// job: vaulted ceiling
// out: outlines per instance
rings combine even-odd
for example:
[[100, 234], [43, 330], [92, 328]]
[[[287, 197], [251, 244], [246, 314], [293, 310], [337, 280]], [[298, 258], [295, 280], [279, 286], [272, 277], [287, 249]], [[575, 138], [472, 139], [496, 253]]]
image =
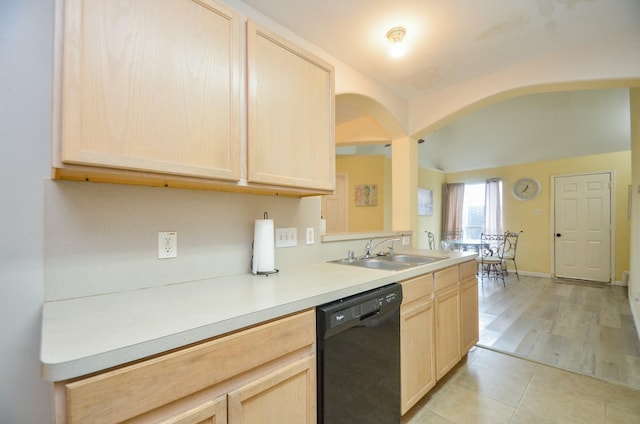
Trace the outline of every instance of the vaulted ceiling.
[[[550, 54], [568, 52], [622, 32], [640, 28], [640, 0], [632, 0], [301, 0], [241, 0], [358, 71], [362, 72], [409, 102], [439, 90]], [[617, 114], [624, 105], [625, 93], [600, 90], [589, 95], [574, 93], [558, 93], [527, 99], [513, 99], [505, 105], [495, 105], [467, 116], [428, 136], [424, 149], [431, 143], [428, 163], [422, 164], [447, 170], [480, 168], [494, 166], [489, 158], [482, 158], [483, 152], [502, 148], [501, 165], [522, 159], [522, 145], [535, 140], [550, 140], [546, 156], [553, 156], [557, 146], [580, 140], [580, 151], [588, 154], [629, 148], [628, 122], [609, 113], [597, 113], [610, 105]], [[406, 27], [407, 54], [400, 58], [392, 58], [388, 53], [387, 30], [397, 26]], [[337, 103], [337, 122], [353, 117], [353, 110], [341, 110]], [[471, 147], [475, 153], [468, 163], [462, 154]], [[575, 154], [576, 149], [570, 147], [558, 150], [557, 155], [564, 156], [567, 149]], [[567, 111], [562, 122], [556, 120], [560, 108]], [[626, 146], [618, 125], [626, 125]], [[584, 119], [589, 119], [589, 126], [584, 126]], [[604, 128], [614, 132], [604, 135]], [[476, 151], [479, 145], [484, 147], [484, 151]], [[574, 131], [566, 129], [578, 124]], [[505, 119], [505, 112], [512, 117]], [[457, 155], [454, 167], [453, 155]]]

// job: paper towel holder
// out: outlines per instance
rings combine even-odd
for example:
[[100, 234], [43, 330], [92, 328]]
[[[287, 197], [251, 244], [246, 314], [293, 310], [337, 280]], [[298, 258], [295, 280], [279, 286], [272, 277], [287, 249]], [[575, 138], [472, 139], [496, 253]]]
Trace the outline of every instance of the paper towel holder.
[[279, 273], [279, 269], [275, 269], [271, 271], [258, 271], [257, 270], [256, 275], [260, 275], [269, 276], [269, 275]]
[[[273, 269], [275, 270], [265, 271], [256, 271], [255, 275], [259, 275], [270, 276], [268, 275], [279, 273], [279, 269]], [[253, 263], [253, 256], [252, 254], [251, 263]], [[252, 251], [253, 249], [253, 241], [252, 243]]]
[[[256, 270], [255, 275], [261, 275], [268, 276], [272, 274], [275, 274], [279, 272], [279, 269], [272, 269], [274, 270], [264, 271], [257, 271]], [[265, 211], [263, 215], [263, 219], [268, 219], [268, 213]], [[251, 268], [253, 266], [253, 262], [254, 258], [252, 253], [250, 266]], [[252, 252], [254, 251], [254, 245], [255, 241], [256, 240], [252, 241]]]

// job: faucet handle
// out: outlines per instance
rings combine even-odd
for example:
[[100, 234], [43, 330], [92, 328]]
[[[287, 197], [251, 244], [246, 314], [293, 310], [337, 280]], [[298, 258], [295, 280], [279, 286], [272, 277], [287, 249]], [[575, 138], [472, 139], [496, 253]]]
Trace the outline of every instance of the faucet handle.
[[388, 247], [389, 251], [389, 254], [393, 256], [394, 254], [394, 245], [395, 241], [398, 241], [398, 239], [393, 239], [390, 241], [392, 246]]
[[363, 256], [367, 257], [371, 256], [372, 252], [372, 244], [375, 239], [376, 238], [371, 238], [367, 243], [365, 247], [365, 255]]

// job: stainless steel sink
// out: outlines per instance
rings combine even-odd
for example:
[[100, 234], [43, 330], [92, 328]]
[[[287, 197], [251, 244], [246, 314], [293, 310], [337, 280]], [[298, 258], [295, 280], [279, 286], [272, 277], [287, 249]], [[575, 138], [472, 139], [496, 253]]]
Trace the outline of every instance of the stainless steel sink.
[[399, 254], [390, 255], [380, 256], [379, 258], [383, 260], [394, 262], [405, 263], [411, 263], [420, 265], [435, 262], [446, 258], [440, 257], [434, 257], [411, 255]]
[[366, 258], [343, 259], [335, 260], [329, 262], [374, 269], [391, 270], [401, 270], [434, 262], [445, 259], [444, 257], [433, 257], [413, 255], [395, 254], [396, 255], [374, 256]]
[[375, 269], [392, 270], [400, 270], [408, 268], [415, 265], [414, 264], [397, 262], [388, 261], [379, 259], [375, 257], [368, 258], [358, 258], [350, 260], [348, 259], [341, 259], [329, 262], [335, 263], [354, 266]]

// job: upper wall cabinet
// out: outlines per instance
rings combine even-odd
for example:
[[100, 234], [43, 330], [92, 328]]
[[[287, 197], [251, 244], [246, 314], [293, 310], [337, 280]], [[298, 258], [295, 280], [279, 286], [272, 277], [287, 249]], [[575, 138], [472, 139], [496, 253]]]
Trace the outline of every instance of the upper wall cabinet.
[[132, 2], [115, 2], [107, 0], [66, 0], [64, 9], [61, 135], [61, 161], [67, 163], [230, 180], [240, 180], [239, 134], [240, 130], [240, 53], [242, 26], [240, 17], [234, 12], [208, 0], [140, 0]]
[[[58, 14], [57, 82], [55, 100], [54, 166], [56, 178], [300, 195], [328, 193], [334, 189], [334, 164], [333, 68], [289, 43], [250, 24], [245, 37], [245, 17], [211, 0], [138, 0], [134, 2], [115, 2], [107, 0], [60, 0]], [[245, 72], [249, 80], [245, 98]], [[246, 40], [248, 56], [243, 55]]]
[[249, 20], [247, 28], [248, 85], [248, 182], [264, 183], [296, 187], [304, 187], [332, 191], [335, 187], [334, 67], [253, 22]]

